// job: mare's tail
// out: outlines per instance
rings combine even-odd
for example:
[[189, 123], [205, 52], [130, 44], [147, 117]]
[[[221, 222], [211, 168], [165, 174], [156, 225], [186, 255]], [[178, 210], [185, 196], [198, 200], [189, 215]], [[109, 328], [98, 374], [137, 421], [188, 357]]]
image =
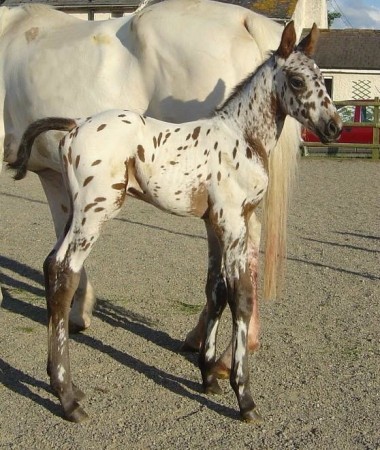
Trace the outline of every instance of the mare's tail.
[[271, 153], [269, 160], [269, 184], [265, 199], [264, 210], [264, 220], [263, 235], [265, 244], [264, 275], [264, 290], [263, 294], [264, 298], [276, 298], [280, 295], [283, 282], [286, 261], [287, 233], [287, 221], [289, 200], [297, 166], [297, 156], [299, 152], [300, 133], [298, 123], [293, 119], [287, 118], [285, 125], [275, 149]]
[[26, 175], [28, 162], [30, 157], [33, 144], [35, 140], [41, 133], [52, 130], [64, 131], [68, 132], [75, 128], [77, 125], [76, 121], [72, 119], [51, 117], [38, 120], [29, 125], [24, 133], [17, 153], [17, 157], [15, 161], [8, 164], [8, 168], [15, 170], [14, 180], [18, 180], [23, 179]]

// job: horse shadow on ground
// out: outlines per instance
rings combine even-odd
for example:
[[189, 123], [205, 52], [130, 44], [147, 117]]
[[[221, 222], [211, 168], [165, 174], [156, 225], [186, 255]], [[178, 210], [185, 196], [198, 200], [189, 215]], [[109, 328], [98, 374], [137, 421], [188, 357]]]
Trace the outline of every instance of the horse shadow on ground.
[[[102, 352], [121, 364], [149, 378], [156, 384], [180, 396], [188, 398], [200, 404], [199, 410], [206, 407], [220, 414], [238, 420], [238, 412], [234, 409], [215, 402], [203, 394], [201, 384], [178, 376], [146, 363], [137, 358], [99, 340], [88, 334], [69, 335], [71, 339], [88, 347]], [[151, 321], [142, 316], [117, 305], [113, 305], [107, 300], [99, 299], [94, 316], [113, 327], [119, 327], [176, 354], [180, 351], [182, 342], [170, 336], [165, 332], [154, 329]], [[46, 391], [52, 395], [52, 391], [49, 384], [35, 378], [12, 366], [2, 358], [0, 358], [0, 382], [6, 387], [16, 393], [32, 400], [44, 407], [54, 415], [62, 416], [62, 411], [58, 403], [45, 398], [34, 392], [32, 388]], [[44, 295], [44, 290], [26, 283], [15, 278], [2, 275], [2, 284], [6, 283], [11, 289], [4, 289], [4, 297], [1, 309], [26, 317], [39, 324], [46, 326], [47, 321], [46, 308], [15, 297], [12, 293], [13, 289], [23, 291], [38, 297]], [[38, 283], [44, 280], [42, 274], [34, 269], [5, 257], [0, 256], [0, 266], [4, 265]], [[197, 354], [183, 353], [183, 356], [197, 366]]]
[[[135, 357], [84, 333], [70, 336], [75, 341], [93, 349], [100, 351], [129, 368], [134, 370], [152, 380], [155, 384], [179, 395], [195, 401], [200, 405], [200, 409], [206, 407], [220, 414], [235, 419], [239, 418], [236, 410], [214, 402], [203, 395], [200, 383], [191, 381], [166, 372], [159, 368], [148, 364]], [[4, 290], [4, 297], [2, 308], [16, 314], [23, 316], [46, 327], [46, 308], [18, 298], [13, 293], [19, 291], [35, 297], [44, 297], [43, 276], [41, 272], [10, 258], [0, 255], [0, 267], [6, 267], [8, 272], [15, 272], [15, 277], [1, 273], [1, 283], [10, 287]], [[93, 316], [113, 327], [119, 327], [155, 344], [166, 350], [176, 353], [180, 351], [182, 342], [170, 336], [164, 331], [156, 330], [150, 320], [123, 307], [115, 305], [104, 299], [99, 299]], [[58, 404], [33, 392], [32, 387], [51, 393], [49, 384], [35, 378], [14, 367], [0, 358], [0, 381], [4, 386], [18, 394], [31, 399], [44, 407], [55, 415], [61, 415], [61, 409]], [[374, 275], [348, 271], [344, 269], [330, 266], [316, 262], [290, 258], [296, 262], [321, 267], [328, 267], [333, 270], [371, 279], [380, 279]], [[183, 356], [197, 366], [197, 354], [187, 353]], [[357, 236], [372, 239], [379, 239], [373, 236]], [[19, 280], [20, 276], [34, 283]], [[330, 242], [319, 242], [323, 244], [336, 245]], [[339, 246], [347, 246], [344, 244], [335, 244]], [[193, 238], [202, 238], [194, 235]]]

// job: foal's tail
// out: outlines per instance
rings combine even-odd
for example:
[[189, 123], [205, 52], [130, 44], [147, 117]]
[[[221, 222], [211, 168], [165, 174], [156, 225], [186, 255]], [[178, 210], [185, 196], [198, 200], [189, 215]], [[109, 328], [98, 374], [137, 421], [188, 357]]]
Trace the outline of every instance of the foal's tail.
[[30, 157], [33, 144], [35, 140], [41, 133], [52, 130], [65, 131], [72, 131], [77, 125], [76, 121], [72, 119], [52, 117], [48, 117], [36, 121], [29, 125], [22, 137], [17, 154], [16, 160], [12, 163], [8, 163], [8, 168], [16, 170], [14, 177], [15, 180], [23, 179], [26, 175], [28, 162]]

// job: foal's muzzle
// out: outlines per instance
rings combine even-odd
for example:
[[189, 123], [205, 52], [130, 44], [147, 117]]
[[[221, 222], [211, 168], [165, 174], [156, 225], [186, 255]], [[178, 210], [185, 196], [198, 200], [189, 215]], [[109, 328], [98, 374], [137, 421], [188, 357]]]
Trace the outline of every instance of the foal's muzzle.
[[318, 129], [317, 133], [322, 143], [326, 144], [337, 141], [341, 134], [343, 126], [342, 122], [339, 116], [329, 120], [325, 126]]

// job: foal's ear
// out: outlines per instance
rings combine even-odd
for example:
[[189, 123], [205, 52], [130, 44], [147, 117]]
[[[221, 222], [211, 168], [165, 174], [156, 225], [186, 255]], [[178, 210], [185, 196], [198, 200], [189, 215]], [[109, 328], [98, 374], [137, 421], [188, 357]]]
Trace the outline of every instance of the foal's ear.
[[293, 52], [296, 40], [296, 35], [294, 25], [294, 21], [290, 21], [286, 26], [283, 31], [280, 45], [277, 51], [277, 54], [282, 58], [287, 59], [292, 52]]
[[306, 56], [310, 57], [314, 54], [319, 36], [320, 33], [318, 28], [316, 24], [314, 23], [312, 28], [309, 34], [298, 44], [297, 49], [301, 51], [306, 54]]

